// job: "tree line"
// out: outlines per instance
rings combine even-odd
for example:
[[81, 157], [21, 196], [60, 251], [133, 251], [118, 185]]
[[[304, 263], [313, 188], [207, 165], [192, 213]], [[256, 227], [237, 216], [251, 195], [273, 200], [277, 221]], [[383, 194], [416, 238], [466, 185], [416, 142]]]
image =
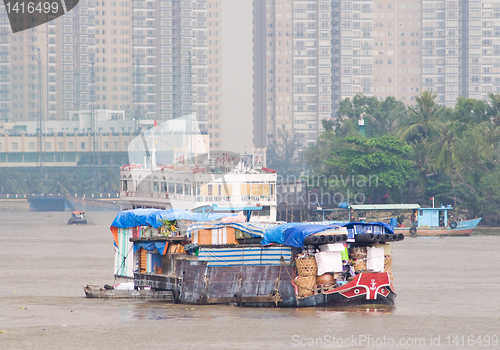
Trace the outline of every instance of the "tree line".
[[[321, 194], [336, 194], [339, 199], [349, 191], [358, 197], [351, 197], [351, 205], [355, 199], [367, 203], [418, 203], [422, 205], [430, 204], [430, 199], [434, 197], [436, 205], [450, 205], [468, 212], [469, 217], [482, 216], [486, 222], [497, 223], [500, 216], [500, 168], [499, 163], [500, 141], [500, 95], [490, 94], [488, 102], [460, 97], [453, 108], [446, 108], [435, 103], [436, 93], [424, 90], [415, 100], [415, 106], [408, 106], [391, 96], [380, 102], [376, 97], [368, 97], [360, 94], [340, 101], [336, 119], [322, 121], [324, 130], [313, 147], [309, 147], [302, 153], [297, 152], [301, 141], [281, 128], [276, 141], [268, 147], [268, 166], [275, 169], [282, 176], [302, 174], [302, 179], [308, 182], [308, 189]], [[359, 124], [360, 119], [364, 121], [364, 126]], [[366, 179], [377, 180], [367, 183]], [[320, 195], [318, 204], [322, 204]]]

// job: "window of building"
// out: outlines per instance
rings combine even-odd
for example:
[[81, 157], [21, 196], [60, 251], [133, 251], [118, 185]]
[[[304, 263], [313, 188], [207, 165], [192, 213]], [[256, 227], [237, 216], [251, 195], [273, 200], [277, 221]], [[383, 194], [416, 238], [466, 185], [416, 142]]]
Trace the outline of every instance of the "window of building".
[[85, 142], [81, 142], [81, 149], [85, 149], [86, 147], [86, 143]]
[[51, 142], [45, 142], [45, 144], [44, 145], [46, 150], [50, 150], [51, 148]]
[[108, 142], [104, 142], [103, 145], [105, 150], [107, 150], [109, 147]]
[[73, 150], [73, 146], [74, 148], [73, 143], [74, 142], [69, 142], [68, 144], [68, 148], [71, 150]]
[[35, 142], [29, 142], [29, 149], [31, 150], [35, 150]]
[[18, 150], [18, 143], [17, 142], [13, 142], [12, 145], [12, 150]]
[[58, 142], [58, 148], [59, 150], [63, 150], [63, 142]]

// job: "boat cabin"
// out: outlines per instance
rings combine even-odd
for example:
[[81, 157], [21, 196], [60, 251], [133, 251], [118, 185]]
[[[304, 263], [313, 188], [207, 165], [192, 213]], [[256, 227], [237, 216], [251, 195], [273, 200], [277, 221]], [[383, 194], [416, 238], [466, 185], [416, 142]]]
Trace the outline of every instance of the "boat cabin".
[[446, 207], [442, 206], [438, 208], [420, 208], [415, 211], [414, 216], [416, 219], [417, 227], [447, 227], [450, 220], [450, 215], [449, 217], [448, 211], [453, 209], [450, 205], [446, 206]]

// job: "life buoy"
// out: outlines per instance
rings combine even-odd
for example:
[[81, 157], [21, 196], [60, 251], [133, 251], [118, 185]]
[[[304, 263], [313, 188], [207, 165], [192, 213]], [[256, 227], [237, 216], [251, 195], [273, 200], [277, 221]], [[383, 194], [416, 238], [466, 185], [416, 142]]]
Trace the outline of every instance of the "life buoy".
[[450, 228], [454, 229], [457, 228], [457, 223], [456, 221], [452, 221], [451, 223], [450, 221]]
[[416, 235], [417, 231], [416, 227], [411, 227], [409, 231], [411, 235]]

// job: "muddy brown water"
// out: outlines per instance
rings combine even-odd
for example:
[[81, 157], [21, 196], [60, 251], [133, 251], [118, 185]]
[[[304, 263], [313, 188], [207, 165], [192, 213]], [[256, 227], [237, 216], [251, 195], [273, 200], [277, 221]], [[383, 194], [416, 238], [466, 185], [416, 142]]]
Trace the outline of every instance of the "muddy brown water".
[[332, 309], [324, 308], [292, 309], [258, 309], [227, 306], [204, 306], [178, 305], [137, 300], [106, 300], [85, 298], [83, 288], [88, 283], [101, 285], [113, 283], [113, 240], [109, 228], [116, 212], [87, 212], [89, 225], [66, 226], [70, 212], [0, 212], [0, 349], [261, 349], [329, 348], [380, 349], [499, 348], [500, 326], [500, 230], [482, 230], [470, 237], [412, 238], [393, 244], [393, 271], [395, 276], [396, 306], [392, 308], [377, 308]]

